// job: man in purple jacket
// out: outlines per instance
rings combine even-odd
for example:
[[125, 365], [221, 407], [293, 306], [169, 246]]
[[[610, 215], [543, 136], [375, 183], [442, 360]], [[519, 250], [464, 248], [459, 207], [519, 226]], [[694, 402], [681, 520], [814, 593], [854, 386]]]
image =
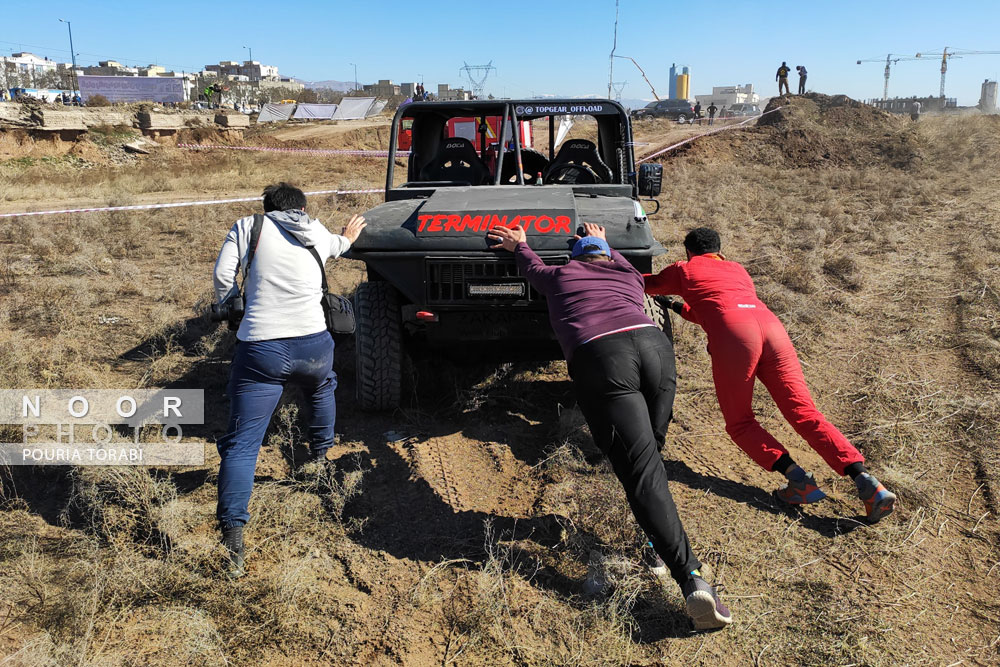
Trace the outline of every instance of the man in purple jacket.
[[602, 226], [584, 223], [585, 236], [576, 241], [568, 264], [549, 267], [529, 248], [525, 231], [519, 227], [496, 227], [488, 234], [498, 247], [513, 252], [519, 271], [546, 298], [551, 324], [565, 356], [579, 404], [596, 443], [609, 460], [623, 487], [635, 518], [683, 591], [688, 612], [698, 630], [721, 628], [731, 622], [730, 612], [720, 601], [714, 588], [700, 576], [701, 564], [694, 555], [672, 499], [660, 453], [672, 411], [676, 382], [673, 351], [669, 338], [643, 313], [644, 277], [622, 255], [608, 246]]

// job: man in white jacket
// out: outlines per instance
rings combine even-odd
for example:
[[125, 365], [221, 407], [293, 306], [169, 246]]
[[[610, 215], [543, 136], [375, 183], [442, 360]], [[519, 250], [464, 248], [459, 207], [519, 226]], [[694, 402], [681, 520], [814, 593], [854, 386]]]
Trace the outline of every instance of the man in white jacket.
[[222, 304], [236, 289], [237, 272], [244, 271], [245, 313], [237, 331], [237, 346], [228, 387], [231, 406], [227, 433], [216, 441], [220, 457], [217, 516], [222, 533], [222, 540], [229, 553], [231, 577], [243, 575], [243, 529], [249, 518], [248, 505], [252, 489], [257, 456], [268, 425], [286, 384], [292, 381], [302, 386], [309, 398], [310, 416], [309, 436], [311, 457], [321, 459], [334, 443], [336, 374], [333, 369], [334, 341], [327, 329], [321, 303], [321, 267], [308, 248], [314, 248], [322, 262], [345, 253], [366, 226], [363, 217], [354, 215], [339, 235], [331, 233], [318, 221], [305, 214], [306, 198], [302, 191], [283, 182], [267, 187], [263, 194], [264, 220], [251, 264], [246, 268], [254, 216], [243, 217], [233, 225], [223, 244], [214, 269], [215, 298]]

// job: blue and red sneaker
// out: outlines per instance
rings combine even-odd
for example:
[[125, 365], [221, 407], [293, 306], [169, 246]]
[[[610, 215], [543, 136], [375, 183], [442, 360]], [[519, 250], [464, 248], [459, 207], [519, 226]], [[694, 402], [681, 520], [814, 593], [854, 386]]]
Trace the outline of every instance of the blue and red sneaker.
[[819, 488], [812, 473], [807, 473], [801, 481], [797, 481], [789, 480], [786, 485], [776, 490], [774, 494], [778, 499], [786, 503], [794, 505], [799, 505], [819, 502], [827, 497], [825, 493]]
[[867, 523], [872, 524], [878, 523], [881, 519], [892, 513], [896, 499], [896, 495], [889, 491], [873, 476], [866, 472], [858, 476], [855, 481], [859, 493], [859, 497], [863, 502], [865, 507]]

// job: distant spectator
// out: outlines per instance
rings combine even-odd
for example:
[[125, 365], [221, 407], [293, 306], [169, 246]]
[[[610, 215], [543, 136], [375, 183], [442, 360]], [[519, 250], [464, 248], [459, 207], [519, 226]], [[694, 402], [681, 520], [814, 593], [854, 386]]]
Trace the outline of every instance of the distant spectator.
[[702, 117], [702, 112], [701, 114], [702, 109], [700, 101], [696, 101], [696, 103], [693, 109], [695, 118], [699, 120], [699, 125]]
[[911, 119], [918, 122], [921, 111], [921, 102], [914, 100], [911, 106]]
[[714, 102], [709, 105], [707, 109], [709, 116], [709, 125], [714, 125], [714, 119], [718, 110], [716, 106], [715, 107]]
[[796, 69], [799, 75], [798, 95], [805, 95], [805, 90], [807, 75], [807, 71], [804, 66], [798, 65]]
[[788, 81], [788, 77], [790, 70], [786, 62], [783, 61], [776, 74], [776, 81], [778, 82], [779, 90], [779, 96], [782, 95], [782, 89], [784, 89], [786, 95], [790, 95], [790, 91]]

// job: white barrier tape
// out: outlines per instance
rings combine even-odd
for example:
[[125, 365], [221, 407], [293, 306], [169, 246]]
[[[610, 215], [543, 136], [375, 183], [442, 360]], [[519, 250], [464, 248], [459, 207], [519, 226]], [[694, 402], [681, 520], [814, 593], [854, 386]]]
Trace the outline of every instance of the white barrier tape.
[[752, 116], [738, 123], [721, 126], [709, 131], [691, 137], [662, 149], [652, 154], [638, 159], [637, 164], [647, 161], [669, 151], [692, 142], [702, 137], [743, 126], [744, 125], [763, 116], [777, 111], [783, 107], [779, 106], [769, 111], [764, 112], [755, 116]]
[[[388, 157], [389, 153], [387, 150], [337, 149], [322, 149], [288, 148], [253, 146], [232, 146], [201, 144], [182, 144], [178, 143], [177, 147], [190, 150], [219, 149], [271, 152], [283, 152], [298, 153], [344, 155], [372, 157]], [[408, 156], [410, 151], [397, 151], [396, 156]]]
[[[69, 209], [12, 213], [6, 213], [0, 214], [0, 219], [5, 218], [63, 214], [121, 211], [144, 210], [194, 206], [213, 205], [245, 202], [260, 201], [263, 197], [238, 198], [221, 200], [211, 200], [153, 204]], [[382, 193], [383, 189], [359, 189], [357, 190], [323, 190], [303, 193], [308, 196], [332, 194], [338, 195], [355, 194]]]
[[[144, 210], [236, 203], [262, 200], [261, 197], [251, 197], [220, 200], [211, 200], [124, 206], [69, 209], [0, 214], [0, 219], [18, 217], [79, 213]], [[301, 152], [335, 154], [359, 154], [370, 155], [380, 152], [383, 157], [388, 155], [388, 151], [358, 151], [323, 149], [309, 149], [225, 146], [190, 144], [178, 144], [178, 147], [199, 149], [204, 148], [222, 148], [240, 150], [254, 150], [284, 152]], [[646, 161], [691, 142], [701, 137], [742, 126], [765, 115], [774, 112], [784, 107], [778, 107], [758, 115], [750, 117], [736, 124], [722, 126], [681, 141], [637, 160], [637, 164]], [[324, 190], [303, 193], [308, 196], [331, 194], [335, 195], [381, 193], [383, 189], [360, 189], [356, 190]], [[398, 156], [404, 152], [397, 152]]]

